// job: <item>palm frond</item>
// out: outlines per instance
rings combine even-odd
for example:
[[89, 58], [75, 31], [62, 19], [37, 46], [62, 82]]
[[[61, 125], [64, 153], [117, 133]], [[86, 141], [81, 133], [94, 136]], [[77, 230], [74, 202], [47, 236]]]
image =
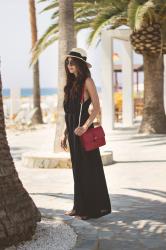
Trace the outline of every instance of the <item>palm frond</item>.
[[119, 1], [115, 0], [110, 0], [109, 2], [109, 6], [110, 4], [118, 10], [123, 12], [126, 8], [127, 5], [128, 7], [128, 5], [130, 1], [131, 0], [117, 0]]
[[40, 13], [43, 13], [50, 10], [57, 8], [59, 5], [58, 1], [54, 2], [50, 4], [41, 11]]
[[41, 38], [40, 38], [32, 49], [32, 54], [31, 65], [35, 63], [38, 57], [42, 52], [43, 50], [49, 46], [50, 45], [46, 45], [50, 43], [47, 42], [50, 41], [52, 37], [58, 37], [58, 24], [56, 23], [54, 24], [50, 27], [47, 30]]
[[128, 15], [128, 24], [133, 31], [135, 28], [136, 19], [138, 8], [140, 7], [140, 3], [139, 5], [138, 1], [134, 0], [131, 0], [128, 6], [128, 11], [127, 9]]
[[91, 21], [90, 20], [86, 20], [85, 22], [85, 20], [81, 22], [76, 22], [75, 25], [75, 31], [77, 32], [83, 29], [89, 28], [91, 24]]
[[37, 3], [48, 2], [48, 0], [38, 0]]
[[140, 29], [145, 23], [148, 24], [148, 23], [151, 24], [154, 22], [156, 22], [156, 18], [154, 10], [155, 6], [151, 1], [149, 1], [147, 2], [138, 8], [136, 19], [135, 27], [136, 29]]
[[58, 38], [58, 37], [59, 36], [55, 35], [51, 38], [41, 46], [36, 48], [33, 52], [32, 55], [32, 57], [30, 63], [29, 67], [30, 66], [34, 65], [37, 61], [42, 52], [52, 44], [59, 39]]
[[94, 7], [94, 4], [92, 3], [86, 3], [74, 2], [74, 7], [75, 9], [84, 8], [86, 6]]
[[51, 16], [52, 21], [53, 20], [57, 18], [59, 18], [59, 9], [57, 7], [57, 9]]
[[113, 29], [117, 28], [123, 25], [124, 25], [128, 26], [127, 19], [127, 10], [126, 10], [121, 13], [117, 15], [112, 17], [111, 19], [110, 17], [109, 23], [111, 27], [109, 28]]
[[55, 23], [51, 25], [46, 31], [40, 39], [38, 40], [37, 45], [38, 46], [39, 46], [46, 41], [49, 37], [51, 35], [54, 33], [54, 34], [58, 32], [58, 25], [59, 24]]
[[[107, 0], [74, 0], [74, 3], [84, 3], [85, 5], [86, 3], [100, 3]], [[108, 1], [108, 0], [107, 1]]]
[[155, 13], [157, 17], [158, 15], [159, 22], [164, 23], [166, 20], [166, 1], [164, 0], [162, 1], [163, 3], [159, 5], [157, 3], [155, 7]]
[[118, 15], [121, 14], [121, 10], [120, 12], [119, 10], [115, 8], [110, 7], [108, 8], [99, 14], [98, 15], [95, 19], [91, 27], [92, 28], [92, 32], [90, 34], [88, 38], [88, 41], [87, 41], [89, 45], [93, 43], [93, 42], [100, 33], [103, 27], [104, 27], [110, 23], [110, 19], [113, 17]]
[[87, 18], [91, 18], [96, 17], [96, 16], [98, 12], [96, 9], [88, 9], [83, 11], [77, 12], [75, 14], [75, 20], [78, 20], [83, 18], [83, 19]]
[[75, 7], [75, 13], [80, 14], [78, 13], [83, 12], [89, 10], [96, 10], [96, 6], [91, 4], [86, 4], [82, 7]]
[[145, 24], [151, 24], [157, 22], [157, 18], [158, 19], [155, 13], [155, 9], [156, 5], [151, 0], [147, 1], [141, 1], [141, 5], [139, 0], [133, 0], [129, 3], [128, 10], [128, 22], [130, 27], [134, 30], [138, 30], [142, 28]]

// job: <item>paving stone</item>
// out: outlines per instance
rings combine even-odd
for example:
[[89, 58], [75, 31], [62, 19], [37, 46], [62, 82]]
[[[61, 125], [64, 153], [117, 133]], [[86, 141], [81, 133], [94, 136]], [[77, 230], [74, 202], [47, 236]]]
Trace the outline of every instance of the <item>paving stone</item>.
[[90, 240], [89, 239], [85, 241], [80, 245], [82, 246], [77, 246], [77, 243], [74, 249], [75, 250], [98, 250], [98, 241], [96, 240], [92, 240], [94, 239]]

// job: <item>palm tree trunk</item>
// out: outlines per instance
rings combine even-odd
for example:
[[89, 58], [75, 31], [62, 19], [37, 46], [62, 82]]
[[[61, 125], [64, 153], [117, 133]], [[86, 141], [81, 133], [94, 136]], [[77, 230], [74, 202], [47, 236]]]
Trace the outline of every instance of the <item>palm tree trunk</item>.
[[144, 102], [143, 117], [141, 125], [139, 129], [139, 133], [166, 133], [166, 117], [164, 107], [164, 98], [163, 93], [164, 93], [163, 89], [164, 81], [164, 69], [163, 56], [161, 55], [149, 55], [145, 54], [143, 55], [144, 59], [144, 79], [145, 77], [144, 84]]
[[74, 15], [73, 0], [59, 0], [59, 44], [58, 73], [58, 100], [57, 107], [58, 119], [56, 125], [56, 132], [54, 146], [54, 152], [57, 152], [62, 150], [60, 146], [60, 138], [63, 132], [64, 116], [63, 106], [64, 88], [65, 82], [66, 84], [65, 69], [64, 64], [65, 56], [72, 48], [76, 46], [76, 42], [74, 30]]
[[[37, 61], [35, 65], [33, 67], [33, 104], [34, 108], [37, 108], [37, 110], [34, 115], [33, 120], [33, 124], [39, 124], [43, 123], [42, 114], [40, 103], [40, 87], [39, 70], [39, 62]], [[37, 41], [37, 31], [36, 16], [35, 1], [33, 0], [29, 0], [29, 8], [30, 18], [31, 30], [32, 44], [32, 48], [33, 48]]]
[[30, 196], [24, 188], [19, 178], [16, 170], [14, 164], [10, 151], [6, 135], [5, 127], [3, 106], [2, 95], [2, 88], [1, 75], [0, 78], [0, 248], [1, 250], [8, 246], [18, 243], [24, 240], [30, 240], [35, 231], [37, 222], [41, 220], [41, 215]]

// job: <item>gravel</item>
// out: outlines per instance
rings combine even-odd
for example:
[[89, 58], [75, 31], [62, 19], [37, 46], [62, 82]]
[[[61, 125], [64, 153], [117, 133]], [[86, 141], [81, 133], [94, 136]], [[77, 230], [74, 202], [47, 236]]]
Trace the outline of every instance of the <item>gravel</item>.
[[35, 234], [33, 236], [31, 241], [22, 242], [16, 247], [13, 246], [9, 248], [6, 248], [6, 250], [68, 250], [72, 249], [75, 245], [77, 236], [71, 227], [64, 223], [58, 222], [51, 220], [41, 220], [43, 221], [37, 223], [37, 226]]

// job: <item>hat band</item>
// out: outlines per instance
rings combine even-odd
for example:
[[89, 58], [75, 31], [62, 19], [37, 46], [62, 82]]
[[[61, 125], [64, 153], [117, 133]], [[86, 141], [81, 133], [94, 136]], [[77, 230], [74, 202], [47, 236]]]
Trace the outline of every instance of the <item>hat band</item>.
[[83, 57], [81, 54], [77, 52], [72, 51], [68, 54], [70, 55], [79, 57], [84, 60], [86, 61], [87, 57]]

